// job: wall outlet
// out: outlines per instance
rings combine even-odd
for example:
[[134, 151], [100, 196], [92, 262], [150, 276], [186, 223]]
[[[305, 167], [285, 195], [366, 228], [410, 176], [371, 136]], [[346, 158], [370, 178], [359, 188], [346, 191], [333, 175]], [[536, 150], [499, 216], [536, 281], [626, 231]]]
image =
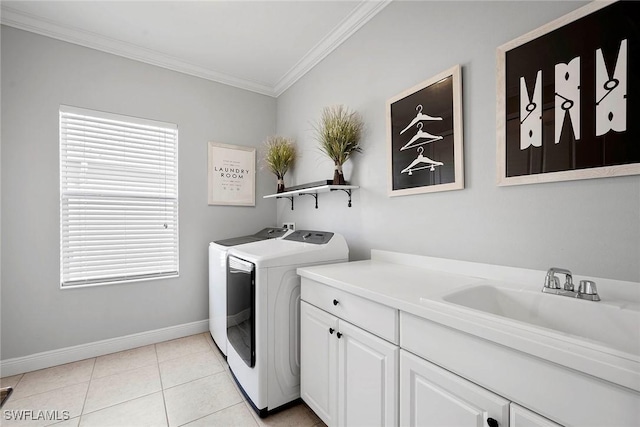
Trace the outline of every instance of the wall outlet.
[[288, 230], [295, 231], [295, 223], [293, 222], [287, 222], [283, 223], [283, 228], [287, 228]]

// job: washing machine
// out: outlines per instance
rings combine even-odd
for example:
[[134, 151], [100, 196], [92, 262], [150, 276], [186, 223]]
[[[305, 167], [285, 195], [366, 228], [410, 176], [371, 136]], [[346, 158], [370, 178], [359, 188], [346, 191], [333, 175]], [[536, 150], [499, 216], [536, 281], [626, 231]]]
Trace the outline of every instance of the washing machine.
[[226, 311], [227, 301], [226, 285], [227, 263], [227, 252], [232, 247], [255, 242], [282, 237], [286, 235], [289, 230], [282, 228], [270, 227], [262, 230], [253, 235], [243, 236], [211, 242], [209, 245], [209, 329], [213, 339], [222, 353], [226, 356], [227, 352], [227, 344], [226, 329], [227, 323], [226, 319], [227, 315]]
[[227, 361], [234, 378], [257, 413], [262, 417], [276, 409], [299, 399], [300, 395], [300, 278], [296, 272], [297, 267], [348, 261], [348, 247], [344, 237], [336, 233], [306, 230], [298, 230], [280, 239], [257, 242], [230, 248], [228, 254], [227, 277]]

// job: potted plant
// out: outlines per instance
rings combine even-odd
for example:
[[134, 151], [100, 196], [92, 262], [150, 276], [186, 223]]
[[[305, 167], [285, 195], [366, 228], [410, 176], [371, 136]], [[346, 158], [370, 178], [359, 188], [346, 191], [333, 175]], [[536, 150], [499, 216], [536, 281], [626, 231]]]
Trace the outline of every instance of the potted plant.
[[294, 141], [292, 139], [279, 136], [270, 136], [265, 142], [266, 151], [264, 161], [272, 173], [276, 174], [277, 180], [277, 192], [280, 193], [284, 191], [284, 176], [289, 169], [294, 164], [296, 155], [296, 150]]
[[335, 168], [333, 182], [334, 185], [344, 185], [345, 183], [342, 166], [350, 157], [355, 152], [361, 152], [362, 150], [359, 143], [363, 128], [363, 123], [361, 117], [357, 112], [351, 111], [343, 105], [324, 107], [320, 122], [315, 128], [316, 134], [316, 138], [319, 142], [321, 151], [333, 160]]

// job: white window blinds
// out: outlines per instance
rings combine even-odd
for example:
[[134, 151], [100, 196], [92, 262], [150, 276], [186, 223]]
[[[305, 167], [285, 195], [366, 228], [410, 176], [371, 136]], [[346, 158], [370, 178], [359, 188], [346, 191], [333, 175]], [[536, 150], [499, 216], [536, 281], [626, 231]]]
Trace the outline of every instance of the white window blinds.
[[60, 157], [61, 287], [68, 287], [104, 284], [172, 276], [178, 275], [178, 131], [176, 125], [64, 106], [60, 106]]

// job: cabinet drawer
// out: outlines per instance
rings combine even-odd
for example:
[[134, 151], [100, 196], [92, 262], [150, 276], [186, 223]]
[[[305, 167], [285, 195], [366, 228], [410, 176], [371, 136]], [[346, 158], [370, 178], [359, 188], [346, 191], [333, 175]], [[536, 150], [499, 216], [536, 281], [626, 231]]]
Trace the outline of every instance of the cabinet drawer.
[[303, 277], [301, 287], [301, 299], [336, 316], [362, 328], [393, 343], [398, 344], [399, 328], [398, 311], [392, 308], [327, 285]]

